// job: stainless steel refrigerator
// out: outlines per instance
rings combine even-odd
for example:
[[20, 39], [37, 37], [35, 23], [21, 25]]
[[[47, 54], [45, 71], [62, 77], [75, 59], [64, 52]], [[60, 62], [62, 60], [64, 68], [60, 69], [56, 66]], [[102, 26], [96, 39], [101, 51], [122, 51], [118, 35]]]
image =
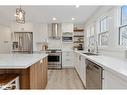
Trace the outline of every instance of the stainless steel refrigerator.
[[12, 44], [13, 48], [13, 52], [20, 53], [32, 53], [33, 51], [33, 33], [31, 32], [14, 32], [13, 39], [13, 46]]

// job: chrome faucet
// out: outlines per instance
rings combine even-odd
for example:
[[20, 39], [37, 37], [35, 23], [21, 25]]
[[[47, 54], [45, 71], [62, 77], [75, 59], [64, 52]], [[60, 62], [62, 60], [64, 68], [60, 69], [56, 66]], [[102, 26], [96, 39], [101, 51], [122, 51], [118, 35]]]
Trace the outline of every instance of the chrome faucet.
[[96, 52], [98, 55], [99, 52], [97, 40], [95, 40], [96, 48]]
[[[98, 44], [97, 40], [94, 40], [94, 45], [96, 47], [92, 48], [90, 47], [90, 45], [88, 45], [89, 48], [88, 48], [88, 52], [91, 52], [91, 53], [97, 53], [98, 54], [99, 53]], [[95, 45], [96, 45], [96, 46]]]

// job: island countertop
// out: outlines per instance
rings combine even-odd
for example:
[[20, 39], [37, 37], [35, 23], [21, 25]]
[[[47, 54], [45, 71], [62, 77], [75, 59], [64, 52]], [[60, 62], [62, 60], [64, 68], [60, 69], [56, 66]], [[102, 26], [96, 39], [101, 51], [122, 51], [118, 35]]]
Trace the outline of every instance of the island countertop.
[[40, 60], [48, 56], [48, 54], [42, 53], [40, 54], [0, 54], [0, 69], [23, 69], [27, 68], [33, 64], [34, 64]]

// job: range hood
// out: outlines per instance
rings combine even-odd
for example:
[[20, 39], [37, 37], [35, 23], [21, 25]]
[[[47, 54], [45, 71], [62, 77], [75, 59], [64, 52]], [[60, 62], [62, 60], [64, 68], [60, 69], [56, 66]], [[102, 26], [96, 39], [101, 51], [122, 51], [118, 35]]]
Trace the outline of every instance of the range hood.
[[59, 23], [52, 23], [51, 26], [51, 32], [50, 30], [51, 33], [50, 38], [55, 39], [56, 39], [56, 40], [61, 38], [60, 34], [61, 36], [61, 24]]

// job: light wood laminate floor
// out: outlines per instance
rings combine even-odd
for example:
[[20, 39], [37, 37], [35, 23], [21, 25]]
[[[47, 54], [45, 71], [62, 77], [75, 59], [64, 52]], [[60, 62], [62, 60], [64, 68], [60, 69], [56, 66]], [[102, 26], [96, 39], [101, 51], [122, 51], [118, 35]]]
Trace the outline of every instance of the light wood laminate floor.
[[79, 80], [79, 76], [78, 76], [76, 71], [74, 70], [76, 69], [72, 69], [68, 68], [70, 69], [55, 70], [48, 70], [48, 83], [46, 89], [84, 89], [84, 87], [80, 79]]

